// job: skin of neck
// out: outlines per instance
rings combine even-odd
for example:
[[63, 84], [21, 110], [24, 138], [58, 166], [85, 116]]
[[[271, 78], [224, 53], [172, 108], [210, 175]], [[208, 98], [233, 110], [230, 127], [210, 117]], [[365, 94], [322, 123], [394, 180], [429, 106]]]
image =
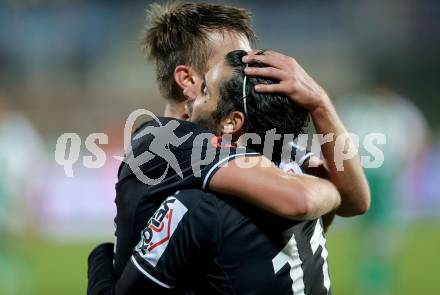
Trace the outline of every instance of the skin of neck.
[[170, 117], [182, 120], [186, 120], [189, 118], [188, 117], [185, 113], [185, 101], [180, 101], [182, 102], [168, 102], [165, 107], [164, 116], [166, 117]]

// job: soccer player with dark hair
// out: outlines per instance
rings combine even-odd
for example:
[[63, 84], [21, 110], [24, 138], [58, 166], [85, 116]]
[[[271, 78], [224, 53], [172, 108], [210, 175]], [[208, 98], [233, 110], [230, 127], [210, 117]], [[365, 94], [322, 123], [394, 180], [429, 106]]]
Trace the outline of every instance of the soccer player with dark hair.
[[[196, 179], [190, 170], [184, 171], [184, 179], [179, 179], [175, 174], [169, 173], [162, 184], [148, 188], [135, 178], [127, 165], [121, 165], [116, 201], [118, 210], [116, 221], [117, 229], [117, 241], [115, 257], [115, 266], [118, 276], [127, 262], [133, 246], [139, 238], [139, 232], [144, 229], [148, 219], [166, 197], [177, 189], [192, 188], [197, 187], [239, 197], [268, 211], [284, 217], [299, 219], [315, 219], [330, 210], [327, 203], [321, 201], [327, 196], [323, 192], [333, 190], [325, 181], [301, 175], [287, 177], [274, 166], [246, 169], [245, 173], [235, 162], [237, 157], [256, 156], [254, 152], [238, 152], [233, 147], [229, 165], [224, 167], [218, 154], [214, 162], [201, 168], [202, 178]], [[223, 59], [225, 53], [233, 49], [249, 50], [249, 41], [254, 37], [249, 25], [249, 14], [243, 10], [229, 7], [207, 4], [184, 3], [171, 6], [161, 10], [159, 6], [154, 6], [150, 15], [150, 27], [145, 36], [146, 53], [155, 61], [159, 85], [162, 93], [167, 99], [166, 115], [175, 118], [187, 118], [183, 110], [187, 100], [195, 102], [203, 93], [203, 73], [218, 61]], [[164, 161], [160, 162], [156, 159], [141, 168], [148, 175], [156, 175], [162, 172]], [[181, 128], [175, 131], [183, 135], [192, 132], [196, 135], [207, 131], [188, 122], [181, 121]], [[365, 195], [360, 194], [354, 202], [346, 202], [354, 199], [343, 198], [342, 204], [352, 208], [351, 215], [363, 212], [355, 208], [356, 204], [366, 199]], [[133, 153], [138, 154], [147, 149], [150, 142], [147, 138], [134, 144]], [[185, 159], [193, 146], [186, 144], [172, 151], [180, 154], [179, 159]], [[227, 110], [227, 104], [218, 109], [219, 113], [213, 114], [213, 118], [222, 118], [221, 112]], [[155, 122], [147, 122], [138, 132]], [[343, 188], [343, 183], [336, 181], [338, 189]], [[161, 122], [165, 124], [171, 119], [161, 118]], [[184, 160], [180, 165], [190, 168]], [[332, 181], [339, 179], [330, 177]]]
[[[165, 199], [141, 233], [141, 239], [135, 248], [134, 253], [117, 283], [112, 287], [114, 294], [138, 294], [142, 293], [167, 294], [189, 290], [198, 294], [289, 294], [330, 294], [330, 287], [324, 234], [321, 219], [303, 221], [284, 219], [257, 208], [246, 202], [223, 195], [217, 195], [193, 189], [180, 191]], [[299, 134], [307, 122], [307, 111], [283, 95], [271, 94], [260, 94], [252, 90], [256, 84], [274, 84], [273, 80], [245, 75], [241, 58], [247, 53], [243, 51], [233, 51], [221, 62], [208, 71], [204, 78], [204, 94], [193, 101], [188, 102], [191, 106], [190, 119], [219, 133], [224, 133], [224, 124], [233, 125], [230, 131], [233, 139], [247, 132], [263, 134], [274, 128], [283, 134], [288, 131]], [[329, 187], [327, 192], [321, 191], [328, 198], [319, 201], [327, 204], [327, 212], [334, 210], [340, 205], [339, 193]], [[261, 111], [273, 119], [266, 123], [257, 119]], [[296, 181], [298, 175], [284, 174], [284, 178]], [[280, 109], [286, 109], [286, 116], [278, 116]], [[254, 144], [255, 148], [262, 153], [262, 145]], [[281, 161], [280, 155], [274, 155], [277, 163]], [[245, 172], [254, 168], [241, 168]], [[276, 180], [268, 176], [267, 182]], [[258, 189], [260, 184], [252, 184]], [[110, 293], [110, 283], [106, 290]], [[280, 169], [278, 175], [283, 173]]]
[[[242, 152], [232, 148], [227, 156], [216, 154], [215, 160], [208, 164], [201, 164], [199, 177], [193, 180], [194, 176], [190, 158], [194, 140], [198, 134], [209, 131], [189, 122], [180, 121], [180, 126], [174, 131], [180, 138], [192, 132], [192, 136], [179, 147], [170, 147], [171, 152], [179, 156], [179, 164], [183, 172], [183, 179], [170, 169], [161, 184], [148, 187], [136, 177], [129, 165], [122, 164], [119, 171], [116, 192], [117, 215], [115, 219], [116, 228], [115, 269], [117, 274], [121, 273], [131, 254], [132, 250], [138, 239], [139, 233], [145, 226], [146, 222], [166, 196], [184, 188], [201, 188], [242, 198], [271, 212], [287, 218], [315, 218], [322, 215], [321, 209], [326, 209], [323, 203], [315, 201], [326, 197], [322, 193], [321, 186], [328, 187], [326, 180], [316, 178], [303, 180], [304, 176], [298, 176], [299, 181], [288, 180], [276, 174], [274, 167], [254, 168], [242, 173], [242, 169], [233, 163], [237, 157], [256, 157], [256, 153]], [[198, 3], [179, 3], [168, 6], [151, 5], [149, 15], [150, 25], [144, 36], [143, 43], [147, 56], [155, 61], [157, 78], [162, 94], [167, 100], [166, 116], [176, 118], [186, 118], [184, 109], [187, 100], [191, 100], [201, 95], [203, 76], [207, 69], [223, 59], [228, 52], [237, 49], [248, 51], [254, 36], [250, 26], [250, 14], [245, 10], [227, 6]], [[156, 178], [165, 171], [167, 163], [164, 159], [157, 157], [139, 168], [148, 178]], [[133, 140], [133, 153], [135, 157], [148, 150], [152, 139], [157, 135], [151, 134], [138, 140]], [[221, 162], [220, 155], [230, 161], [228, 166], [222, 166], [213, 174], [211, 168]], [[259, 179], [269, 179], [274, 177], [277, 185], [266, 184], [257, 190]], [[151, 121], [143, 125], [136, 134], [157, 122]], [[160, 118], [161, 124], [165, 125], [172, 119], [168, 118]], [[250, 182], [256, 182], [253, 186], [242, 185]], [[130, 160], [130, 152], [126, 157]], [[272, 199], [273, 194], [278, 198]]]

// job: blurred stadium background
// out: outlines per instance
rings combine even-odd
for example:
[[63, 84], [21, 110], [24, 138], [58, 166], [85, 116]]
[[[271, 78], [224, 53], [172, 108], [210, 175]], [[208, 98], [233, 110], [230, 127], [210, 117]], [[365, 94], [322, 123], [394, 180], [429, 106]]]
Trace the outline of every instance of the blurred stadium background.
[[[144, 61], [137, 40], [145, 22], [144, 11], [150, 1], [72, 0], [1, 0], [0, 5], [0, 294], [84, 294], [86, 286], [86, 257], [96, 242], [112, 241], [115, 209], [113, 203], [117, 164], [112, 155], [123, 155], [123, 124], [130, 112], [143, 107], [161, 115], [163, 105], [155, 83], [153, 66]], [[328, 237], [334, 294], [440, 294], [438, 283], [440, 258], [440, 119], [438, 115], [440, 104], [440, 1], [391, 0], [253, 1], [227, 1], [226, 3], [251, 9], [255, 16], [255, 27], [260, 39], [258, 47], [277, 50], [295, 57], [303, 66], [331, 95], [351, 131], [359, 133], [384, 132], [389, 142], [384, 146], [385, 162], [381, 169], [366, 169], [374, 193], [371, 211], [361, 218], [337, 220]], [[64, 132], [77, 132], [82, 138], [81, 156], [73, 168], [75, 177], [67, 178], [62, 167], [55, 162], [54, 155], [57, 138]], [[84, 146], [85, 137], [96, 132], [109, 134], [109, 144], [102, 146], [108, 155], [105, 167], [98, 169], [85, 169], [81, 157], [89, 154]]]

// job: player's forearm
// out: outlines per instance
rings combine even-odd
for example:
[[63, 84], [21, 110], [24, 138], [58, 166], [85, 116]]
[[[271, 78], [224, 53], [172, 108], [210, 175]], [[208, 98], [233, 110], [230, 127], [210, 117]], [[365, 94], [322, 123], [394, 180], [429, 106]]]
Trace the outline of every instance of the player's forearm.
[[[345, 129], [324, 89], [315, 82], [294, 58], [275, 52], [270, 51], [263, 54], [254, 52], [250, 53], [242, 60], [247, 63], [256, 62], [260, 62], [273, 69], [270, 70], [253, 67], [246, 67], [245, 72], [249, 75], [262, 76], [272, 78], [280, 83], [273, 85], [257, 85], [256, 90], [261, 93], [280, 93], [285, 95], [294, 102], [306, 109], [311, 113], [314, 124], [318, 133], [325, 135], [332, 133], [336, 136], [346, 133]], [[334, 183], [341, 193], [342, 197], [342, 205], [339, 214], [347, 216], [364, 213], [369, 208], [369, 189], [364, 174], [357, 157], [345, 161], [343, 171], [338, 171], [336, 166], [335, 157], [335, 144], [337, 143], [334, 139], [332, 142], [324, 144], [322, 148], [324, 156], [329, 165], [329, 179]], [[351, 140], [347, 141], [352, 144]]]
[[[312, 220], [320, 217], [332, 211], [334, 211], [341, 205], [341, 198], [339, 193], [335, 186], [330, 181], [307, 175], [293, 175], [279, 171], [284, 175], [277, 180], [273, 180], [269, 182], [263, 182], [264, 188], [260, 188], [254, 185], [255, 191], [252, 195], [253, 201], [259, 193], [268, 195], [271, 200], [271, 204], [269, 208], [266, 203], [259, 204], [260, 207], [268, 209], [274, 213], [283, 217], [295, 220]], [[265, 200], [262, 196], [258, 199]]]
[[239, 167], [238, 159], [230, 161], [227, 166], [220, 168], [214, 175], [209, 184], [209, 189], [216, 192], [240, 198], [276, 215], [286, 218], [298, 220], [305, 220], [314, 219], [331, 211], [338, 207], [340, 203], [340, 198], [339, 193], [334, 185], [327, 180], [307, 175], [294, 175], [284, 172], [272, 164], [269, 160], [262, 157], [257, 158], [255, 157], [251, 159], [261, 160], [260, 164], [248, 169]]
[[341, 198], [340, 194], [334, 185], [329, 181], [315, 177], [306, 175], [296, 175], [307, 189], [307, 192], [304, 197], [308, 205], [305, 214], [302, 219], [314, 219], [319, 218], [336, 210], [340, 207], [341, 203]]
[[[324, 135], [333, 134], [333, 140], [322, 144], [321, 149], [327, 165], [329, 179], [337, 188], [341, 195], [341, 205], [336, 213], [342, 216], [351, 216], [365, 213], [368, 209], [370, 204], [370, 194], [368, 184], [357, 154], [349, 159], [343, 160], [336, 158], [344, 154], [348, 154], [349, 149], [356, 149], [356, 147], [348, 134], [333, 105], [329, 99], [319, 107], [318, 107], [311, 112], [312, 119], [317, 133]], [[337, 138], [345, 139], [345, 144], [337, 143]], [[336, 149], [343, 149], [341, 152]], [[337, 164], [342, 162], [342, 166]]]
[[332, 211], [334, 211], [340, 206], [341, 200], [340, 194], [336, 188], [330, 181], [307, 175], [292, 175], [279, 171], [284, 175], [276, 179], [269, 179], [255, 183], [244, 190], [234, 192], [235, 195], [247, 201], [272, 213], [288, 219], [299, 220], [312, 220], [320, 217]]
[[113, 244], [109, 243], [105, 243], [98, 246], [92, 251], [89, 257], [88, 262], [88, 280], [87, 295], [108, 295], [112, 294], [112, 289], [116, 281], [116, 275], [113, 268]]

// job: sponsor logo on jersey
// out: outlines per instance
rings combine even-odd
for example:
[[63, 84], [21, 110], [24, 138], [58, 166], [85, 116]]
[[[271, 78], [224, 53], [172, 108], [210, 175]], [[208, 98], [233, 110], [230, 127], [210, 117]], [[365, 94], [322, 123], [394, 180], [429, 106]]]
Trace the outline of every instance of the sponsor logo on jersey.
[[187, 208], [177, 199], [174, 197], [169, 197], [162, 203], [160, 207], [150, 219], [146, 228], [141, 232], [141, 240], [135, 250], [147, 261], [154, 266], [155, 266], [166, 249], [173, 234], [187, 211]]

